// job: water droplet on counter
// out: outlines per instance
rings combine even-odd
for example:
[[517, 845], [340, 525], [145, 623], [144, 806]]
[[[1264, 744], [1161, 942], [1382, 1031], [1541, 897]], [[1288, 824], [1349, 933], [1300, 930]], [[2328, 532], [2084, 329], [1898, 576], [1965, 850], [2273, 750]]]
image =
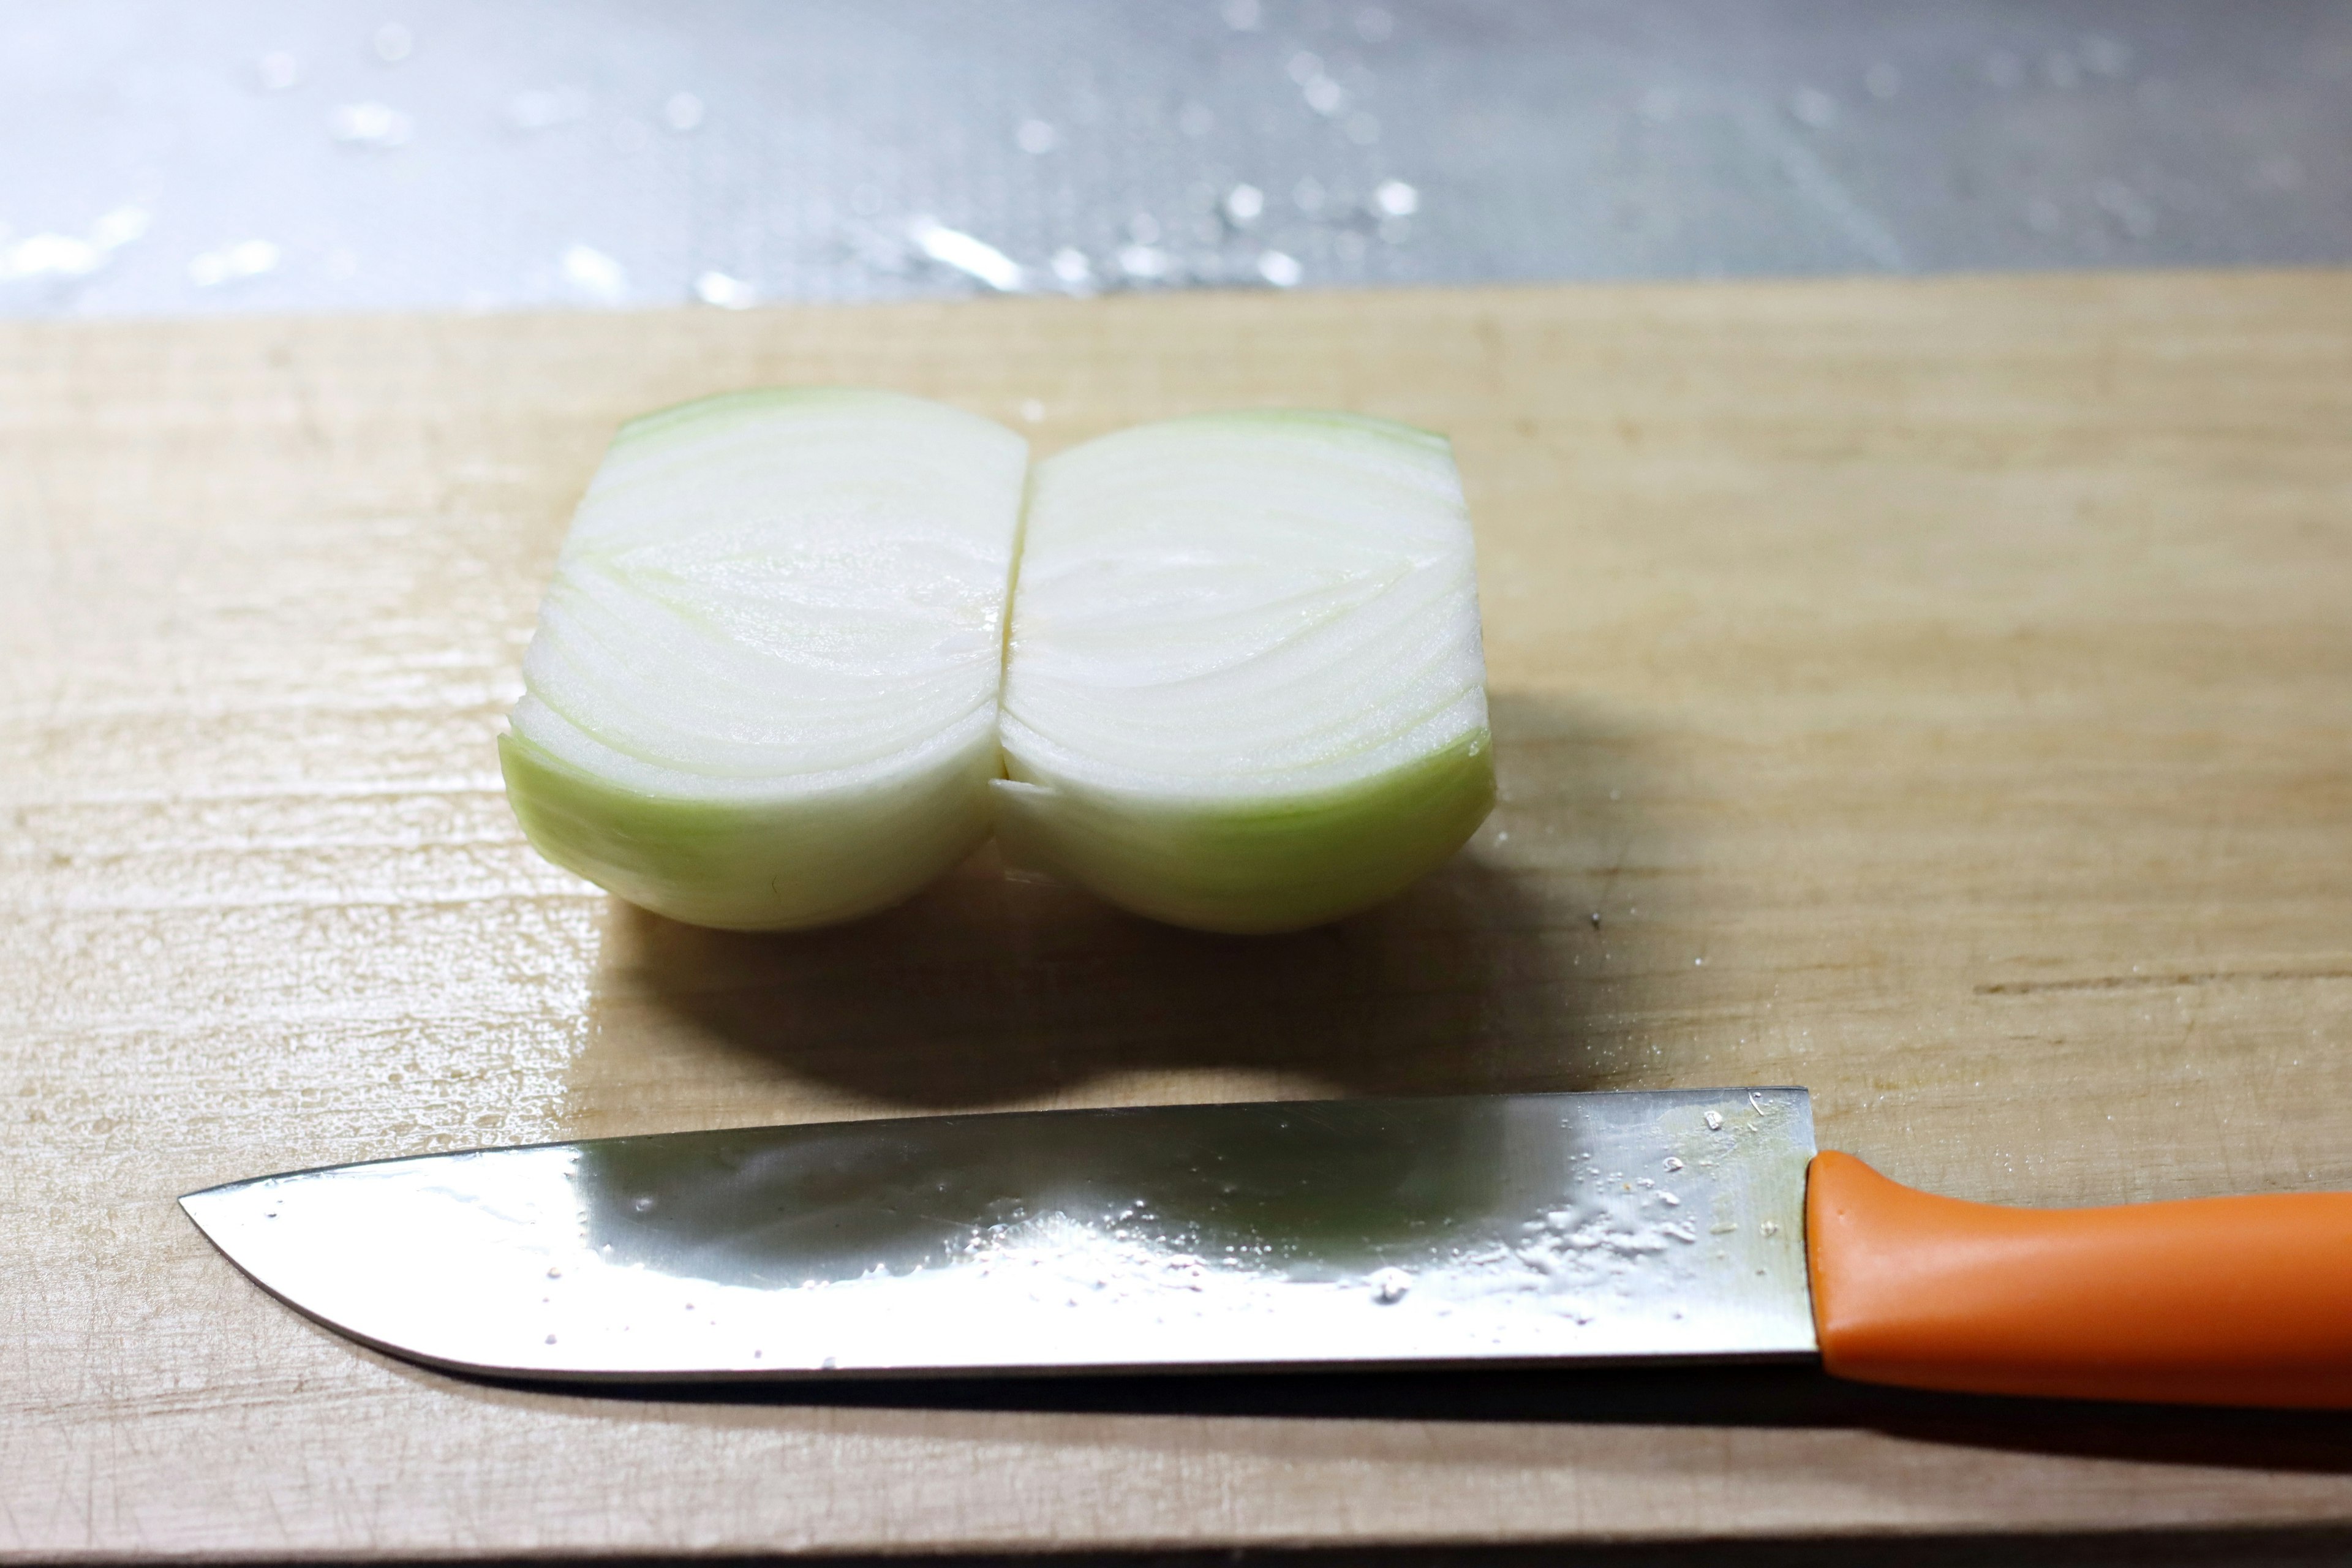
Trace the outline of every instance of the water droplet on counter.
[[1664, 1163], [1664, 1169], [1670, 1172], [1679, 1171], [1685, 1168], [1685, 1163], [1677, 1157], [1668, 1156]]
[[945, 226], [929, 216], [919, 216], [910, 221], [908, 233], [919, 250], [932, 261], [971, 277], [992, 289], [1005, 292], [1018, 291], [1024, 286], [1026, 271], [1003, 251], [968, 233]]
[[722, 309], [738, 310], [749, 308], [757, 302], [758, 295], [756, 289], [747, 281], [716, 270], [707, 270], [698, 277], [695, 283], [696, 297], [703, 303]]
[[187, 269], [190, 281], [199, 287], [211, 287], [266, 274], [277, 268], [282, 254], [274, 243], [261, 239], [254, 239], [201, 254], [190, 259]]
[[[651, 1212], [656, 1205], [656, 1199], [650, 1195], [641, 1195], [632, 1200], [631, 1207], [634, 1213], [644, 1214]], [[607, 1250], [610, 1250], [610, 1244], [607, 1244]]]
[[1788, 103], [1788, 110], [1791, 117], [1810, 129], [1819, 131], [1830, 129], [1838, 120], [1839, 107], [1835, 100], [1826, 92], [1813, 87], [1801, 87], [1792, 93]]
[[2095, 75], [2107, 78], [2120, 77], [2129, 69], [2131, 56], [2129, 48], [2120, 41], [2111, 37], [2095, 35], [2084, 38], [2081, 43], [2080, 57], [2085, 68]]
[[1303, 95], [1308, 107], [1318, 113], [1328, 116], [1335, 114], [1345, 105], [1346, 94], [1339, 83], [1327, 75], [1318, 75], [1303, 84]]
[[261, 90], [272, 92], [287, 90], [299, 84], [302, 74], [299, 59], [290, 52], [281, 50], [265, 54], [256, 63], [256, 79]]
[[1165, 279], [1171, 269], [1171, 261], [1168, 253], [1150, 245], [1139, 243], [1121, 247], [1115, 257], [1122, 272], [1133, 280], [1149, 281]]
[[1289, 289], [1297, 286], [1303, 279], [1303, 266], [1297, 258], [1283, 251], [1268, 250], [1261, 254], [1256, 262], [1256, 268], [1260, 277], [1276, 289]]
[[563, 252], [559, 264], [563, 277], [575, 289], [602, 304], [618, 303], [626, 291], [626, 271], [620, 262], [607, 254], [584, 244], [573, 244]]
[[1222, 205], [1225, 214], [1236, 225], [1248, 225], [1262, 216], [1265, 208], [1265, 194], [1259, 187], [1244, 183], [1235, 184], [1224, 196]]
[[1022, 122], [1015, 132], [1015, 143], [1022, 152], [1033, 155], [1041, 155], [1055, 150], [1061, 145], [1061, 136], [1055, 125], [1042, 120], [1031, 119]]
[[337, 106], [331, 113], [329, 122], [330, 133], [337, 142], [376, 150], [388, 150], [406, 144], [413, 133], [413, 121], [407, 114], [382, 103], [370, 101]]
[[2146, 198], [2121, 182], [2110, 179], [2100, 183], [2093, 192], [2094, 202], [2129, 238], [2144, 238], [2153, 232], [2156, 223], [2155, 210]]
[[1418, 212], [1420, 205], [1420, 195], [1417, 188], [1403, 180], [1391, 179], [1381, 183], [1372, 192], [1372, 205], [1378, 214], [1392, 217], [1408, 217]]
[[1777, 1236], [1780, 1228], [1777, 1221], [1767, 1219], [1761, 1223], [1759, 1228], [1763, 1236], [1769, 1237]]
[[509, 100], [505, 117], [516, 130], [530, 132], [584, 118], [588, 111], [587, 95], [582, 88], [568, 86], [527, 89], [517, 93]]
[[1091, 280], [1093, 270], [1091, 262], [1085, 253], [1074, 247], [1066, 247], [1056, 251], [1049, 260], [1049, 268], [1057, 281], [1071, 289], [1081, 289]]
[[673, 93], [665, 100], [662, 110], [663, 121], [671, 131], [683, 134], [695, 131], [703, 123], [706, 113], [705, 102], [695, 93], [681, 90]]
[[1374, 1298], [1379, 1304], [1392, 1304], [1402, 1300], [1409, 1291], [1412, 1283], [1412, 1277], [1404, 1270], [1388, 1267], [1376, 1272], [1370, 1278]]

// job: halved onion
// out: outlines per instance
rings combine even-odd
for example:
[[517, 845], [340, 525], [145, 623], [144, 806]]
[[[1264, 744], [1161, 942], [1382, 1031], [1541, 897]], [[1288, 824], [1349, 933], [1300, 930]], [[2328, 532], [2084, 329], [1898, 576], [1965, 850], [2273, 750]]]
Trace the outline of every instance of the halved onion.
[[1396, 893], [1454, 852], [1489, 812], [1494, 788], [1471, 535], [1450, 445], [1439, 436], [1384, 421], [1346, 415], [1257, 412], [1186, 417], [1115, 434], [1055, 457], [1035, 469], [1013, 602], [1001, 726], [1008, 781], [998, 786], [998, 833], [1009, 858], [1054, 872], [1136, 912], [1212, 931], [1260, 932], [1302, 928], [1355, 911]]
[[530, 842], [550, 859], [647, 909], [702, 926], [793, 929], [853, 918], [900, 900], [970, 852], [989, 832], [991, 782], [1000, 774], [997, 723], [1003, 622], [1026, 467], [1025, 442], [988, 420], [915, 398], [868, 391], [798, 390], [729, 394], [640, 417], [617, 435], [572, 524], [523, 666], [526, 689], [499, 747], [510, 800]]

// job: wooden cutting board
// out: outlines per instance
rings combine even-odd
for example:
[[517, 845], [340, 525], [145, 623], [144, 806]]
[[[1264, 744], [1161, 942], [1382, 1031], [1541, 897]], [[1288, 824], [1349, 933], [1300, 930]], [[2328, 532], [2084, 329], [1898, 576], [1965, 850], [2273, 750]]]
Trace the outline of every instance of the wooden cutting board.
[[[478, 1555], [1671, 1537], [2352, 1521], [2352, 1426], [2338, 1418], [2146, 1415], [1843, 1396], [1789, 1374], [1408, 1379], [795, 1395], [767, 1402], [600, 1399], [464, 1384], [357, 1351], [262, 1297], [174, 1212], [175, 1194], [249, 1173], [485, 1143], [912, 1110], [1271, 1096], [1798, 1082], [1813, 1088], [1823, 1141], [1942, 1192], [2037, 1204], [2352, 1185], [2352, 275], [2316, 273], [1150, 298], [772, 312], [10, 326], [0, 330], [0, 1551], [17, 1555]], [[1040, 450], [1193, 408], [1287, 403], [1364, 409], [1453, 434], [1476, 517], [1503, 805], [1457, 863], [1386, 910], [1290, 940], [1211, 940], [1150, 927], [977, 861], [908, 908], [849, 930], [793, 939], [715, 936], [620, 909], [528, 851], [504, 805], [491, 746], [567, 514], [619, 418], [703, 392], [768, 383], [866, 383], [942, 398], [1027, 429]]]

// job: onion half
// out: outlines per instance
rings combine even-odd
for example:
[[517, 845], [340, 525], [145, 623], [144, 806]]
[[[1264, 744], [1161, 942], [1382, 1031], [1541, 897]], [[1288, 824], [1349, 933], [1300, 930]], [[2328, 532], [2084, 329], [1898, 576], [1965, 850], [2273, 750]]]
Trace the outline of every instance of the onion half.
[[1010, 859], [1051, 871], [1128, 909], [1171, 922], [1215, 931], [1265, 932], [1304, 928], [1358, 910], [1396, 893], [1456, 850], [1489, 812], [1495, 793], [1470, 528], [1450, 445], [1440, 436], [1381, 420], [1335, 414], [1252, 412], [1180, 418], [1109, 436], [1048, 459], [1034, 471], [1012, 616], [1001, 726], [1007, 781], [999, 784], [997, 832]]
[[1004, 614], [1019, 526], [1027, 447], [1014, 433], [974, 416], [911, 397], [859, 390], [773, 390], [716, 396], [633, 420], [615, 437], [571, 526], [523, 667], [526, 689], [499, 745], [509, 797], [529, 839], [545, 857], [642, 907], [698, 925], [786, 930], [846, 920], [897, 903], [969, 853], [989, 832], [991, 784], [1000, 773], [997, 726]]

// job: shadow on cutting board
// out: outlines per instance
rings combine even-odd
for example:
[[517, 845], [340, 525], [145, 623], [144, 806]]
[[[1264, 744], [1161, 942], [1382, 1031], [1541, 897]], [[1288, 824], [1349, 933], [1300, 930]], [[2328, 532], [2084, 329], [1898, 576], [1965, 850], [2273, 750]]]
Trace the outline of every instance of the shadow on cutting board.
[[853, 925], [806, 933], [734, 934], [688, 927], [614, 901], [608, 918], [592, 1006], [590, 1040], [572, 1069], [568, 1123], [575, 1136], [885, 1110], [968, 1110], [1090, 1099], [1101, 1101], [1574, 1089], [1656, 1079], [1629, 1078], [1602, 1021], [1634, 1016], [1646, 964], [1630, 927], [1592, 921], [1628, 863], [1666, 859], [1643, 813], [1644, 738], [1598, 725], [1552, 699], [1498, 697], [1493, 707], [1504, 803], [1466, 850], [1391, 903], [1341, 923], [1288, 936], [1234, 939], [1177, 930], [1114, 910], [1075, 888], [1005, 875], [990, 850], [904, 906]]
[[1580, 1424], [1646, 1427], [1836, 1429], [1871, 1431], [1922, 1443], [2047, 1455], [2352, 1476], [2352, 1414], [2128, 1405], [1928, 1394], [1843, 1382], [1806, 1365], [1735, 1365], [1453, 1371], [869, 1380], [771, 1384], [550, 1384], [458, 1377], [390, 1362], [410, 1379], [473, 1387], [496, 1398], [585, 1396], [584, 1409], [678, 1407], [931, 1411], [1087, 1415], [1179, 1415], [1313, 1420]]

